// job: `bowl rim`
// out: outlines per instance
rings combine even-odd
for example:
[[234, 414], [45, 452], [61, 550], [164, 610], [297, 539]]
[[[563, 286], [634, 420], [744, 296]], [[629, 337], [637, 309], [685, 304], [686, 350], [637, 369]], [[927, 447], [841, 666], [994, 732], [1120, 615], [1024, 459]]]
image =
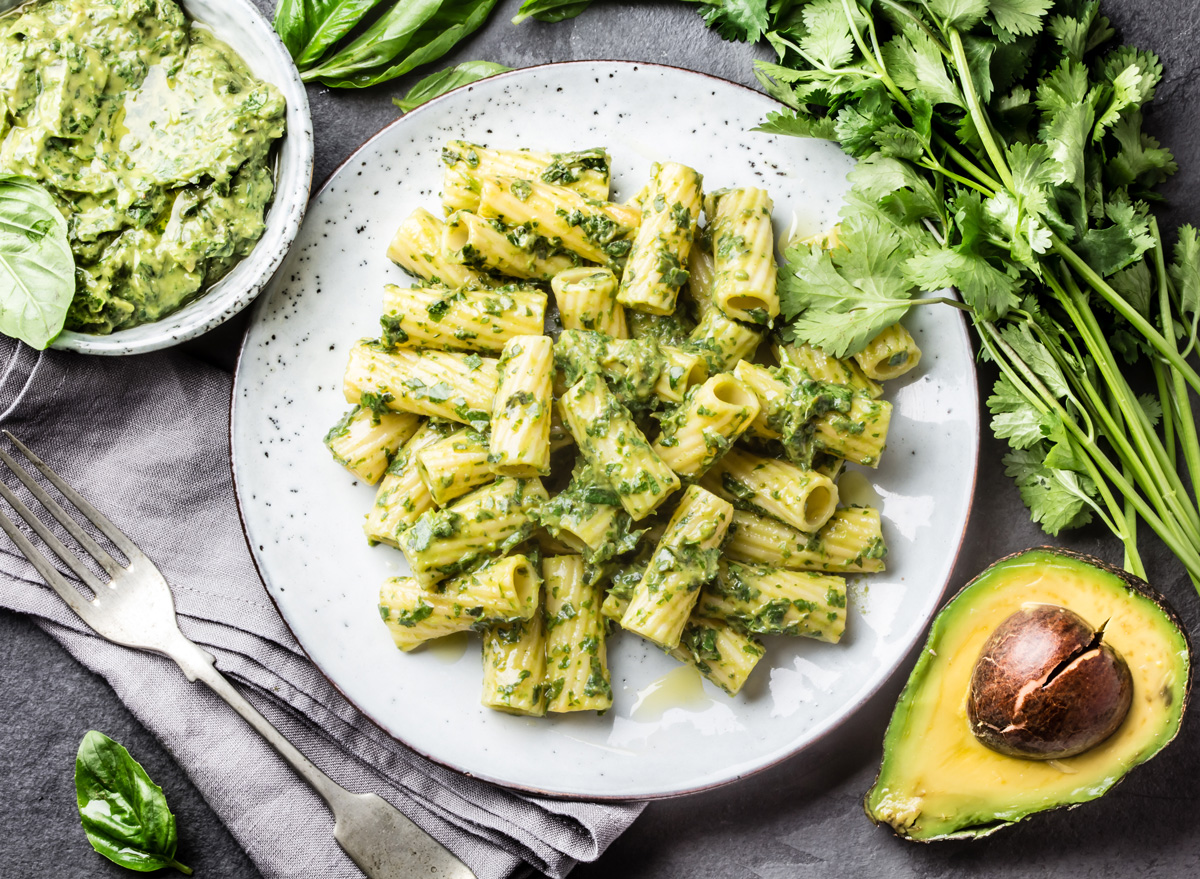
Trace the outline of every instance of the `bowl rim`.
[[[51, 348], [85, 354], [119, 356], [145, 353], [171, 347], [200, 336], [219, 326], [250, 305], [268, 285], [290, 251], [305, 216], [310, 199], [315, 156], [313, 129], [307, 91], [293, 60], [264, 14], [249, 0], [219, 0], [231, 16], [245, 17], [245, 26], [252, 30], [269, 68], [284, 75], [276, 78], [255, 69], [254, 76], [269, 81], [286, 94], [288, 127], [276, 145], [276, 184], [265, 217], [265, 230], [252, 249], [223, 278], [182, 307], [161, 318], [104, 335], [64, 330], [49, 344]], [[256, 257], [275, 222], [280, 234], [273, 251], [266, 256], [260, 272], [246, 283], [226, 284], [237, 267]], [[194, 0], [177, 0], [190, 21], [206, 26], [221, 40], [224, 36], [203, 19], [192, 14]], [[300, 183], [287, 188], [280, 188], [282, 165], [285, 155], [297, 169], [288, 177]]]
[[[704, 793], [760, 776], [828, 741], [904, 670], [943, 603], [962, 553], [975, 507], [975, 496], [978, 486], [981, 437], [979, 375], [974, 358], [971, 362], [970, 396], [976, 416], [972, 421], [972, 442], [975, 452], [962, 530], [948, 538], [955, 543], [945, 580], [935, 588], [936, 596], [928, 621], [904, 644], [902, 657], [891, 672], [866, 692], [834, 722], [807, 743], [794, 748], [767, 763], [723, 779], [671, 790], [634, 796], [545, 790], [532, 785], [517, 784], [483, 773], [468, 771], [448, 760], [417, 747], [393, 733], [347, 693], [313, 657], [298, 638], [267, 582], [248, 528], [235, 458], [234, 429], [237, 413], [237, 388], [250, 333], [242, 336], [230, 389], [228, 439], [230, 472], [241, 530], [253, 565], [266, 594], [296, 644], [313, 668], [361, 715], [386, 736], [429, 761], [464, 776], [493, 784], [500, 788], [563, 802], [629, 803], [676, 799]], [[396, 118], [368, 137], [327, 175], [314, 194], [314, 200], [328, 188], [337, 174], [370, 144], [417, 112], [463, 89], [469, 90], [483, 81], [508, 78], [538, 69], [607, 64], [673, 70], [703, 77], [764, 97], [771, 97], [745, 85], [720, 76], [670, 64], [622, 59], [585, 59], [534, 64], [500, 73], [476, 82], [461, 85]], [[974, 349], [965, 317], [959, 312], [956, 329], [965, 339], [968, 349]], [[266, 299], [257, 308], [265, 307]]]

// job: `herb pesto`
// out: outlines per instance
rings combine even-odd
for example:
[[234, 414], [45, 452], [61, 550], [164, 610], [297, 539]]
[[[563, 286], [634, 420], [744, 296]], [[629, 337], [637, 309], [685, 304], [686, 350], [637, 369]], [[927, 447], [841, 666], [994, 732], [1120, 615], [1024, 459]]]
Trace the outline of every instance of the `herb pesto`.
[[265, 231], [264, 214], [274, 190], [269, 151], [284, 131], [285, 101], [274, 85], [257, 80], [231, 48], [188, 19], [173, 0], [41, 0], [0, 19], [0, 72], [5, 112], [0, 120], [0, 168], [42, 183], [65, 216], [76, 265], [76, 293], [66, 319], [67, 329], [101, 334], [155, 320], [175, 310], [226, 274]]

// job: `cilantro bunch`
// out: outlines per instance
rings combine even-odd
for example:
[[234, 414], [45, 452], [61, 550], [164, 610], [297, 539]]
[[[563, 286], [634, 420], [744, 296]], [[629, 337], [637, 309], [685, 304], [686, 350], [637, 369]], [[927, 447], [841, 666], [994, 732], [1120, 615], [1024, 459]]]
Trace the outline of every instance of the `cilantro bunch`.
[[851, 355], [914, 306], [948, 302], [940, 291], [955, 287], [978, 333], [982, 354], [998, 364], [1000, 376], [988, 401], [994, 433], [1013, 448], [1004, 460], [1035, 520], [1051, 535], [1099, 518], [1124, 542], [1128, 570], [1145, 575], [1137, 544], [1137, 525], [1143, 521], [1172, 549], [1200, 589], [1200, 520], [1193, 489], [1200, 472], [1200, 443], [1188, 393], [1200, 384], [1193, 362], [1200, 314], [1200, 239], [1192, 227], [1182, 227], [1170, 258], [1151, 209], [1155, 188], [1177, 169], [1173, 157], [1142, 129], [1142, 113], [1163, 75], [1156, 55], [1119, 44], [1096, 0], [733, 0], [708, 6], [709, 15], [727, 38], [769, 41], [778, 60], [758, 63], [757, 75], [766, 90], [790, 109], [770, 114], [761, 131], [834, 140], [858, 161], [833, 250], [798, 243], [788, 247], [780, 281], [784, 338], [815, 344], [839, 356]]

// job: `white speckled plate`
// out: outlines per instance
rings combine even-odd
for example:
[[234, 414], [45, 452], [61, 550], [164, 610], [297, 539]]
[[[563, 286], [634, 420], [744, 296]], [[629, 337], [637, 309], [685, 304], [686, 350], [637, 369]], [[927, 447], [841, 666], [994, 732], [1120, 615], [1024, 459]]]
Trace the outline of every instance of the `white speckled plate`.
[[946, 585], [964, 532], [973, 490], [979, 432], [975, 373], [964, 322], [954, 308], [920, 309], [909, 325], [925, 353], [917, 374], [888, 388], [896, 409], [884, 464], [867, 478], [847, 477], [847, 494], [878, 493], [890, 547], [889, 572], [854, 582], [847, 633], [841, 645], [775, 637], [743, 693], [732, 700], [709, 684], [681, 685], [677, 662], [627, 633], [612, 638], [609, 653], [615, 704], [609, 714], [528, 719], [481, 708], [479, 643], [465, 639], [411, 654], [396, 650], [375, 609], [380, 582], [404, 569], [402, 555], [388, 546], [367, 547], [360, 526], [374, 494], [331, 460], [321, 438], [346, 408], [340, 386], [347, 351], [356, 338], [377, 335], [382, 285], [405, 277], [383, 254], [393, 231], [415, 206], [437, 210], [441, 146], [448, 137], [530, 148], [577, 149], [603, 144], [612, 151], [616, 198], [626, 198], [646, 179], [652, 159], [678, 160], [703, 171], [707, 189], [742, 183], [767, 187], [775, 198], [777, 231], [817, 232], [835, 221], [850, 161], [829, 142], [772, 137], [750, 131], [775, 104], [760, 93], [711, 77], [668, 67], [620, 62], [581, 62], [522, 69], [449, 94], [391, 124], [354, 154], [317, 196], [288, 261], [257, 305], [238, 368], [233, 397], [232, 450], [240, 505], [256, 562], [280, 611], [312, 659], [351, 700], [397, 738], [438, 762], [505, 785], [570, 797], [629, 798], [672, 796], [722, 784], [764, 768], [808, 746], [850, 716], [890, 675], [922, 633]]

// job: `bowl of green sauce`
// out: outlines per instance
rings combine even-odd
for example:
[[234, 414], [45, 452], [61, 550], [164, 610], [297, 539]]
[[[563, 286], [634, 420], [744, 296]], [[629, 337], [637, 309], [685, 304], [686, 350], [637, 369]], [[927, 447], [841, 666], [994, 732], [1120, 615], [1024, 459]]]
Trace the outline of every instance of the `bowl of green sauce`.
[[94, 354], [134, 354], [167, 347], [210, 330], [248, 305], [273, 276], [297, 233], [307, 205], [313, 168], [312, 128], [305, 90], [291, 59], [268, 23], [249, 0], [35, 0], [0, 18], [0, 90], [9, 114], [0, 127], [0, 170], [32, 178], [47, 189], [66, 218], [75, 266], [75, 292], [63, 330], [52, 347]]

